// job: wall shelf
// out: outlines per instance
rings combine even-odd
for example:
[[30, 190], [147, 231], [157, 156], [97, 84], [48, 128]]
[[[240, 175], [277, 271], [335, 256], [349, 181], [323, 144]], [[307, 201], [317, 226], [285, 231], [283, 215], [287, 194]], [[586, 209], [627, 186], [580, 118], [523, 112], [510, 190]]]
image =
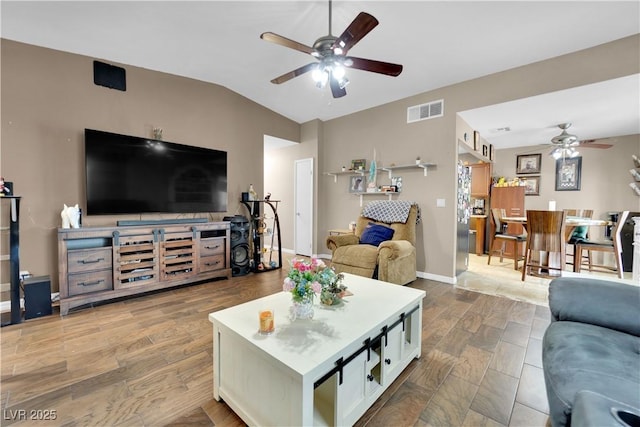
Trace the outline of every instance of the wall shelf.
[[437, 165], [433, 163], [421, 162], [423, 163], [419, 163], [407, 165], [388, 166], [379, 168], [382, 170], [388, 171], [390, 180], [392, 178], [394, 170], [418, 169], [423, 169], [424, 176], [427, 176], [427, 172], [429, 167], [433, 167]]
[[333, 176], [334, 178], [334, 183], [337, 183], [337, 177], [343, 175], [362, 175], [360, 176], [368, 175], [370, 171], [368, 170], [345, 170], [347, 171], [331, 172], [325, 172], [324, 174], [329, 176]]
[[[390, 179], [393, 177], [393, 172], [396, 170], [423, 169], [424, 176], [427, 176], [427, 172], [428, 168], [436, 166], [436, 164], [427, 162], [423, 162], [419, 163], [403, 165], [386, 166], [380, 167], [377, 171], [378, 174], [382, 171], [387, 171]], [[343, 175], [367, 175], [371, 172], [368, 170], [346, 170], [348, 171], [328, 172], [323, 173], [329, 176], [333, 176], [334, 180], [334, 183], [337, 183], [337, 177]]]
[[387, 192], [378, 191], [374, 192], [365, 192], [351, 193], [357, 196], [359, 196], [360, 204], [361, 208], [363, 205], [363, 197], [366, 196], [381, 196], [386, 195], [388, 199], [388, 200], [392, 200], [392, 196], [394, 195], [401, 194], [400, 192]]

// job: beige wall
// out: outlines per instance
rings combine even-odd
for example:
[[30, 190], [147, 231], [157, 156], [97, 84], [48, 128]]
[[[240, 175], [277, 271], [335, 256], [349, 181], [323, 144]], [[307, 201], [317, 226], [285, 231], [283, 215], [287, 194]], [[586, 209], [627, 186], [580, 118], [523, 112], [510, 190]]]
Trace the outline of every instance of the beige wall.
[[[15, 183], [16, 192], [23, 196], [21, 219], [22, 266], [37, 274], [57, 275], [55, 238], [62, 203], [84, 203], [82, 131], [86, 127], [140, 136], [150, 135], [152, 127], [164, 128], [164, 140], [225, 150], [229, 152], [229, 214], [243, 213], [237, 201], [251, 182], [261, 195], [266, 190], [283, 199], [281, 214], [284, 248], [293, 248], [292, 188], [276, 185], [263, 186], [263, 134], [301, 142], [295, 151], [282, 156], [282, 180], [293, 174], [293, 159], [315, 157], [317, 190], [316, 199], [315, 253], [328, 254], [323, 242], [329, 228], [344, 228], [360, 211], [358, 199], [348, 193], [346, 176], [339, 177], [337, 183], [323, 172], [336, 171], [357, 157], [371, 160], [375, 147], [379, 165], [411, 164], [417, 155], [438, 165], [424, 177], [421, 171], [406, 170], [400, 173], [404, 181], [403, 200], [416, 200], [422, 208], [423, 220], [418, 229], [417, 247], [420, 276], [454, 282], [456, 169], [458, 132], [456, 125], [456, 112], [624, 76], [640, 72], [640, 36], [637, 35], [601, 46], [443, 88], [326, 122], [314, 121], [298, 125], [220, 86], [127, 66], [127, 93], [95, 86], [92, 81], [92, 58], [69, 54], [2, 40], [2, 126], [1, 169], [4, 176]], [[406, 123], [406, 107], [444, 98], [445, 117], [410, 124]], [[112, 224], [123, 217], [86, 217], [85, 225]], [[446, 199], [446, 208], [436, 208], [436, 199]], [[379, 183], [388, 182], [387, 174], [379, 174]], [[623, 197], [631, 197], [630, 193], [623, 188]]]
[[578, 147], [582, 161], [581, 186], [579, 191], [555, 191], [556, 160], [547, 154], [551, 151], [549, 145], [505, 150], [498, 150], [493, 168], [493, 176], [516, 177], [515, 169], [517, 155], [541, 153], [540, 196], [525, 196], [525, 209], [548, 209], [548, 201], [555, 200], [557, 209], [594, 209], [594, 218], [607, 219], [607, 212], [627, 210], [640, 211], [640, 199], [628, 185], [634, 179], [628, 171], [635, 167], [631, 155], [640, 153], [640, 134], [607, 139], [598, 142], [612, 145], [609, 149], [586, 148]]
[[[263, 184], [263, 135], [268, 134], [291, 140], [300, 140], [299, 125], [221, 86], [124, 65], [127, 75], [127, 91], [123, 92], [93, 85], [93, 58], [36, 47], [2, 39], [1, 43], [2, 87], [1, 100], [2, 118], [1, 173], [9, 181], [13, 181], [15, 193], [22, 196], [20, 236], [21, 269], [27, 269], [34, 274], [48, 274], [52, 276], [53, 288], [57, 290], [57, 253], [56, 238], [63, 203], [85, 206], [84, 187], [83, 130], [90, 128], [137, 136], [151, 136], [152, 127], [163, 128], [163, 138], [168, 141], [228, 151], [228, 208], [230, 215], [241, 211], [239, 204], [240, 195], [252, 182], [261, 195]], [[88, 216], [83, 219], [84, 226], [114, 224], [117, 219], [138, 219], [139, 216]], [[221, 219], [225, 213], [210, 215], [213, 220]], [[159, 218], [159, 215], [144, 215], [143, 218]], [[179, 215], [165, 215], [164, 218], [175, 218]]]
[[[423, 221], [418, 230], [418, 269], [423, 276], [446, 281], [455, 281], [455, 214], [457, 142], [463, 136], [456, 134], [456, 112], [624, 76], [640, 72], [640, 36], [637, 35], [600, 46], [443, 88], [326, 122], [324, 126], [325, 136], [320, 147], [320, 156], [327, 170], [337, 170], [351, 159], [364, 157], [370, 160], [374, 146], [382, 163], [406, 164], [412, 162], [416, 155], [437, 164], [427, 178], [416, 172], [403, 172], [404, 186], [402, 199], [418, 201], [422, 209]], [[334, 185], [332, 178], [326, 177], [320, 181], [320, 191], [326, 199], [332, 202], [320, 207], [319, 233], [335, 227], [342, 227], [356, 216], [360, 209], [356, 198], [347, 193], [347, 185], [344, 178]], [[407, 107], [444, 98], [444, 117], [410, 124], [405, 123]], [[436, 208], [436, 201], [444, 197], [446, 208]], [[634, 196], [623, 189], [623, 198]]]

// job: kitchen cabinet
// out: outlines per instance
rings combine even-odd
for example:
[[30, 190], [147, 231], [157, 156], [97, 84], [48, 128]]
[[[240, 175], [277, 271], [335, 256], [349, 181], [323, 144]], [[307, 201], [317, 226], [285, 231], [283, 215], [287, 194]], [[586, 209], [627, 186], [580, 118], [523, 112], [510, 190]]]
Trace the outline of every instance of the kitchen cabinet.
[[469, 167], [471, 170], [471, 197], [479, 198], [488, 197], [491, 183], [491, 174], [492, 172], [491, 163], [478, 163], [476, 164], [470, 164]]
[[[504, 209], [505, 216], [512, 217], [519, 217], [526, 216], [524, 205], [525, 201], [525, 186], [514, 186], [512, 187], [492, 187], [491, 194], [490, 205], [492, 209], [497, 208]], [[524, 234], [523, 226], [519, 224], [508, 224], [507, 233], [512, 234]], [[507, 245], [507, 250], [504, 256], [513, 258], [512, 245]], [[495, 223], [492, 215], [489, 215], [490, 221], [490, 230], [495, 230]], [[521, 247], [521, 254], [523, 252]]]

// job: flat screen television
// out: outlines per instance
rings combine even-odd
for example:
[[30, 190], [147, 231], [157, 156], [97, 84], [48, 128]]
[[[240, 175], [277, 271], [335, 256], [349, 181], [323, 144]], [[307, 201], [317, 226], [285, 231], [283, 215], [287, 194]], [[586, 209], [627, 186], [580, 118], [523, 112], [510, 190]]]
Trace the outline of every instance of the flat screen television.
[[156, 213], [178, 213], [227, 212], [227, 153], [223, 151], [190, 146], [163, 141], [123, 135], [85, 128], [86, 215]]

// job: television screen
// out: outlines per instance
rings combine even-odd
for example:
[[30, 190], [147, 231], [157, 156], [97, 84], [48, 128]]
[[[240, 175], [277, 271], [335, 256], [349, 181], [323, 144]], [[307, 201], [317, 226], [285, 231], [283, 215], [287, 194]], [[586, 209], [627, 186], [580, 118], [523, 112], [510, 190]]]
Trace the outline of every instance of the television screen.
[[227, 152], [190, 146], [157, 140], [128, 136], [90, 129], [85, 129], [85, 158], [87, 215], [112, 214], [168, 213], [227, 212]]

